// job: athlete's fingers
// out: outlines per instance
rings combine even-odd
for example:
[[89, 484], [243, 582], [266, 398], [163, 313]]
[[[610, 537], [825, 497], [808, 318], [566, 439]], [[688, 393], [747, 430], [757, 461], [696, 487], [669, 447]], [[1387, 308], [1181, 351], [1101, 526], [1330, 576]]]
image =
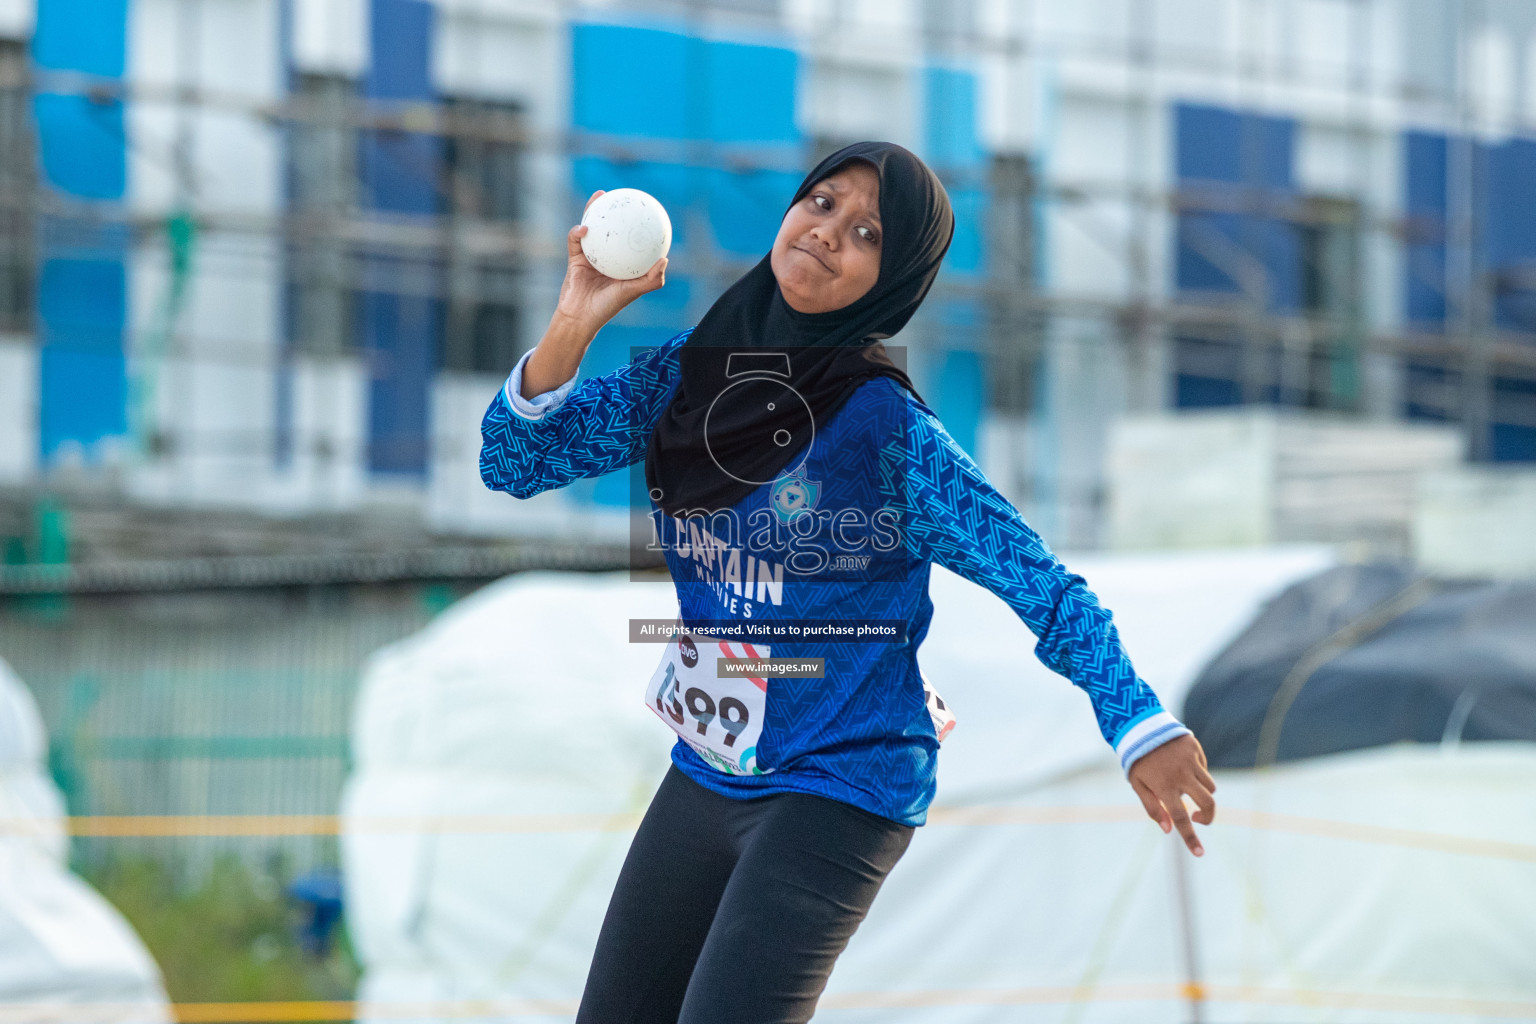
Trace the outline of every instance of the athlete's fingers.
[[639, 296], [658, 289], [664, 285], [667, 259], [663, 256], [642, 276], [617, 282], [626, 302], [632, 301]]
[[1214, 798], [1208, 788], [1197, 782], [1188, 786], [1184, 790], [1197, 805], [1198, 809], [1192, 816], [1195, 821], [1203, 825], [1210, 825], [1214, 819], [1216, 807]]
[[596, 190], [589, 198], [586, 202], [583, 209], [583, 213], [585, 213], [587, 208], [599, 197], [603, 195], [605, 190]]
[[568, 259], [579, 257], [584, 257], [584, 252], [580, 244], [580, 240], [589, 230], [585, 225], [578, 225], [570, 229], [567, 236], [568, 246]]
[[1152, 820], [1157, 823], [1165, 834], [1170, 831], [1171, 825], [1162, 803], [1150, 789], [1143, 784], [1133, 779], [1132, 786], [1142, 803], [1145, 811]]
[[652, 292], [667, 283], [667, 256], [663, 256], [651, 265], [651, 269], [647, 271], [641, 281], [645, 281], [645, 291]]
[[1203, 764], [1196, 774], [1197, 781], [1206, 788], [1209, 792], [1214, 793], [1217, 787], [1214, 779], [1208, 770]]
[[1168, 792], [1161, 800], [1172, 818], [1174, 827], [1178, 830], [1186, 845], [1195, 856], [1203, 855], [1203, 848], [1195, 832], [1194, 827], [1186, 810], [1179, 792], [1175, 789]]

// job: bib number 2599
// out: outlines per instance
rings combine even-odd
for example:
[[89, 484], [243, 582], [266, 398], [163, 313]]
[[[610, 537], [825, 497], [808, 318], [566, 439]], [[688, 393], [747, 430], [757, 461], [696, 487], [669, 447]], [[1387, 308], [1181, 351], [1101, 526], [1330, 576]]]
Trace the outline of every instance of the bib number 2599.
[[717, 678], [717, 658], [769, 658], [770, 647], [683, 633], [667, 645], [647, 690], [646, 705], [711, 766], [722, 772], [739, 775], [764, 774], [771, 769], [758, 769], [755, 759], [766, 705], [766, 678], [749, 677]]

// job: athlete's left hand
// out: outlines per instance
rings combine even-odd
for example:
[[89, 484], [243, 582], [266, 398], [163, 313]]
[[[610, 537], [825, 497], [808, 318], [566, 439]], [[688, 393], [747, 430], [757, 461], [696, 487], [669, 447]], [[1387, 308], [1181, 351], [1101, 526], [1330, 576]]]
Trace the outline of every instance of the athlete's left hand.
[[1163, 744], [1134, 761], [1129, 771], [1129, 780], [1148, 814], [1167, 834], [1175, 826], [1195, 857], [1204, 854], [1183, 800], [1186, 793], [1198, 806], [1192, 819], [1203, 825], [1212, 824], [1215, 812], [1214, 792], [1216, 785], [1208, 770], [1203, 749], [1193, 735], [1185, 735]]

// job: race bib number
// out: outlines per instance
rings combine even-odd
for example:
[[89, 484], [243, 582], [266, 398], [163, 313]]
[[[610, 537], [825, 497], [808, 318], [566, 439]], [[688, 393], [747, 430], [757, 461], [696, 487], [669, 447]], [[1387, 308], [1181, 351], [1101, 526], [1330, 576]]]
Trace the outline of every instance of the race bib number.
[[766, 704], [767, 678], [739, 676], [718, 679], [718, 658], [751, 659], [770, 657], [771, 648], [764, 645], [684, 633], [665, 646], [661, 662], [647, 686], [646, 705], [709, 764], [721, 772], [734, 775], [761, 775], [773, 770], [757, 767], [757, 745], [762, 729]]

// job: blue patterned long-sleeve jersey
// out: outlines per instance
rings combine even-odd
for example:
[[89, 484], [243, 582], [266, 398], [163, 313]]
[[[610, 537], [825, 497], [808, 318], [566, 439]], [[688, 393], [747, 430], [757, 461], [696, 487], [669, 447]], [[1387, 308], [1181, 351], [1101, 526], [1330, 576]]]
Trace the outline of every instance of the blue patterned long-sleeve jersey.
[[[816, 432], [802, 456], [777, 478], [748, 494], [736, 507], [703, 518], [673, 519], [652, 505], [651, 513], [678, 595], [684, 624], [748, 619], [758, 622], [901, 622], [905, 634], [895, 641], [779, 640], [771, 645], [772, 658], [825, 658], [825, 678], [773, 678], [766, 685], [766, 714], [755, 752], [760, 774], [725, 774], [679, 739], [672, 761], [699, 784], [742, 799], [787, 790], [832, 797], [901, 823], [921, 825], [934, 794], [938, 741], [915, 656], [933, 617], [928, 591], [930, 563], [937, 562], [999, 595], [1035, 634], [1038, 659], [1088, 693], [1101, 731], [1126, 768], [1146, 752], [1187, 732], [1133, 669], [1111, 618], [1081, 578], [1068, 571], [924, 404], [887, 377], [866, 381]], [[678, 382], [683, 333], [612, 372], [527, 400], [519, 392], [523, 359], [484, 416], [481, 470], [486, 486], [522, 497], [636, 465]]]

